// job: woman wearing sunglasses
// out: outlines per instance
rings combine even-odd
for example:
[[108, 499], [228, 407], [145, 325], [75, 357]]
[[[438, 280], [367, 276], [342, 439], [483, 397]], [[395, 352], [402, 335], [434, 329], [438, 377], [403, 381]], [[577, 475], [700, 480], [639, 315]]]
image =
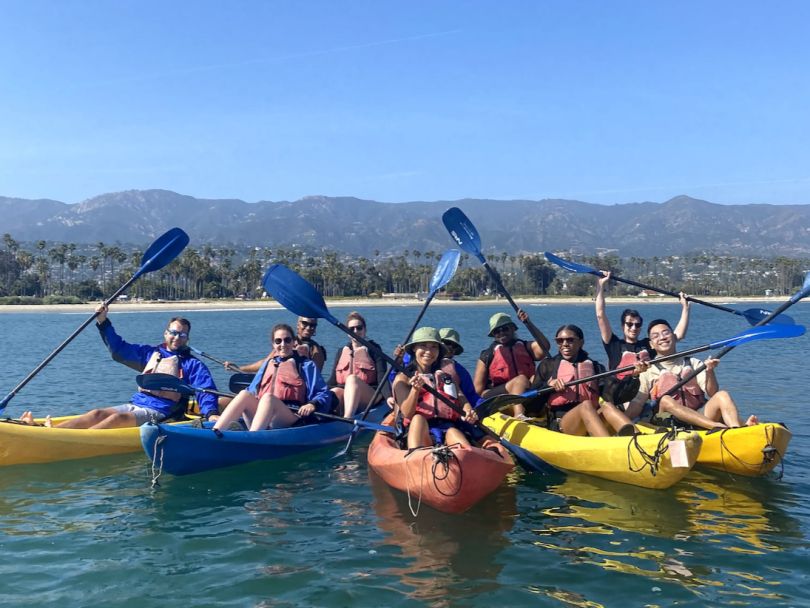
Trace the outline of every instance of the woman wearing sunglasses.
[[[475, 391], [484, 399], [503, 394], [522, 394], [528, 390], [535, 371], [535, 364], [546, 357], [550, 347], [548, 340], [530, 320], [527, 313], [519, 309], [518, 319], [525, 324], [535, 339], [532, 343], [516, 338], [517, 326], [508, 314], [498, 313], [491, 317], [489, 337], [495, 339], [486, 350], [482, 351], [475, 372], [474, 383]], [[524, 414], [523, 405], [517, 404], [513, 411], [516, 417], [522, 418]]]
[[[333, 409], [345, 417], [351, 417], [357, 410], [360, 404], [366, 405], [372, 397], [378, 384], [385, 380], [386, 362], [377, 352], [372, 353], [358, 341], [353, 338], [337, 352], [332, 374], [326, 384], [334, 395]], [[346, 319], [346, 326], [356, 335], [362, 338], [366, 337], [367, 328], [365, 319], [357, 312], [351, 312]], [[385, 397], [380, 393], [377, 403]], [[375, 342], [369, 341], [376, 346]]]
[[[637, 431], [627, 416], [612, 403], [630, 401], [637, 393], [639, 386], [638, 376], [646, 370], [646, 363], [636, 361], [636, 368], [631, 375], [620, 380], [610, 377], [569, 387], [564, 386], [567, 382], [605, 372], [604, 366], [592, 360], [583, 348], [584, 338], [582, 330], [576, 325], [565, 325], [556, 332], [555, 340], [559, 350], [558, 355], [540, 362], [531, 388], [538, 389], [552, 387], [555, 392], [542, 395], [526, 404], [529, 410], [539, 412], [545, 407], [550, 430], [580, 436], [606, 437], [610, 434], [603, 423], [602, 418], [621, 435], [634, 435]], [[600, 408], [600, 396], [604, 402]]]
[[[642, 332], [643, 319], [637, 310], [625, 309], [621, 315], [621, 324], [623, 332], [623, 338], [619, 338], [612, 330], [606, 314], [605, 289], [612, 273], [606, 272], [604, 277], [598, 279], [595, 303], [597, 319], [603, 343], [608, 359], [608, 368], [613, 369], [632, 365], [639, 360], [648, 360], [655, 354], [648, 338], [638, 339]], [[690, 304], [685, 293], [680, 293], [680, 300], [682, 311], [680, 320], [675, 330], [679, 340], [684, 339], [688, 329], [690, 314]], [[628, 374], [620, 374], [619, 378], [623, 377]]]
[[[215, 425], [214, 430], [242, 430], [242, 426], [236, 421], [243, 416], [251, 431], [286, 428], [296, 425], [315, 412], [328, 413], [331, 402], [330, 394], [315, 363], [310, 359], [301, 357], [294, 348], [295, 333], [288, 324], [278, 324], [272, 329], [271, 338], [275, 355], [267, 359], [259, 370], [249, 388], [240, 392], [227, 407]], [[298, 408], [296, 413], [291, 408]]]
[[[297, 324], [297, 335], [295, 343], [295, 348], [300, 356], [311, 358], [321, 372], [327, 357], [325, 348], [313, 339], [317, 328], [317, 319], [313, 318], [299, 317]], [[247, 365], [242, 366], [238, 366], [244, 373], [256, 373], [268, 359], [275, 356], [275, 349], [268, 357]], [[231, 371], [233, 367], [237, 367], [236, 363], [226, 360], [223, 364], [227, 371]], [[220, 405], [227, 405], [230, 401], [225, 398], [220, 398]]]

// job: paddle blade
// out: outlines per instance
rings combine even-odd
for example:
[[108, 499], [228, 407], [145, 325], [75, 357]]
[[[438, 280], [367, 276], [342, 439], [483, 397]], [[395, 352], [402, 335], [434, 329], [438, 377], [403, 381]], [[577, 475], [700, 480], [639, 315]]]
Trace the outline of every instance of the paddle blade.
[[176, 258], [185, 248], [189, 242], [189, 237], [181, 228], [172, 228], [157, 239], [153, 243], [142, 256], [141, 267], [135, 275], [141, 275], [148, 272], [152, 272], [163, 268]]
[[323, 318], [334, 324], [340, 323], [329, 311], [321, 294], [305, 279], [287, 267], [281, 264], [273, 264], [267, 270], [262, 281], [262, 285], [266, 292], [279, 302], [283, 306], [290, 311], [300, 316], [312, 318]]
[[[752, 308], [741, 312], [741, 313], [751, 325], [756, 325], [771, 315], [773, 311], [770, 311], [758, 308]], [[769, 324], [794, 325], [795, 323], [793, 318], [784, 314], [779, 314], [768, 321]]]
[[727, 348], [733, 347], [750, 342], [766, 339], [774, 339], [799, 337], [805, 333], [805, 327], [801, 325], [773, 325], [770, 324], [758, 327], [753, 327], [746, 331], [733, 337], [710, 344], [710, 348], [714, 349], [722, 347]]
[[810, 271], [805, 276], [803, 283], [802, 289], [789, 300], [791, 304], [795, 303], [804, 298], [810, 295]]
[[481, 251], [481, 242], [480, 237], [475, 227], [466, 215], [458, 208], [454, 207], [447, 210], [442, 216], [442, 220], [447, 230], [461, 249], [470, 254], [476, 256], [482, 263], [486, 263]]
[[570, 262], [548, 252], [545, 252], [545, 256], [548, 261], [565, 269], [573, 273], [590, 274], [601, 277], [604, 276], [602, 272], [587, 266]]
[[537, 391], [535, 390], [523, 394], [517, 395], [506, 394], [493, 397], [486, 400], [473, 409], [481, 420], [494, 414], [508, 406], [523, 403], [537, 395]]
[[246, 390], [252, 384], [255, 374], [247, 373], [237, 373], [232, 375], [229, 381], [229, 390], [233, 393], [238, 393], [243, 390]]
[[169, 374], [152, 373], [136, 375], [136, 381], [139, 387], [145, 390], [154, 391], [169, 391], [187, 395], [195, 394], [196, 390], [181, 379]]
[[454, 275], [457, 269], [460, 257], [460, 252], [456, 249], [449, 249], [443, 253], [441, 259], [438, 264], [431, 279], [430, 286], [430, 294], [434, 293], [449, 282]]

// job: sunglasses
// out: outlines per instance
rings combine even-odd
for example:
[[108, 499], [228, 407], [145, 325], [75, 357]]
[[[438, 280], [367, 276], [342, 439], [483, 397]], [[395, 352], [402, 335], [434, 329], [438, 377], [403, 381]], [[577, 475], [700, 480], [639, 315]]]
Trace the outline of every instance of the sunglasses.
[[292, 343], [292, 339], [289, 336], [282, 339], [274, 339], [274, 344], [279, 345], [283, 343], [288, 344]]
[[504, 325], [499, 327], [498, 327], [493, 330], [493, 334], [505, 333], [508, 331], [512, 328], [508, 325]]
[[654, 333], [649, 336], [650, 341], [651, 340], [657, 340], [660, 338], [666, 338], [671, 336], [673, 332], [670, 330], [662, 330], [664, 331]]
[[170, 329], [166, 331], [170, 336], [177, 337], [184, 339], [188, 337], [188, 333], [184, 332], [180, 332], [176, 330]]
[[571, 344], [573, 345], [578, 338], [576, 337], [557, 337], [559, 338], [555, 338], [555, 342], [559, 345], [567, 344]]
[[305, 321], [300, 321], [301, 326], [304, 328], [310, 328], [314, 329], [317, 328], [317, 323], [313, 323]]
[[632, 328], [636, 328], [640, 329], [642, 327], [642, 323], [641, 322], [637, 323], [629, 322], [625, 322], [625, 325], [628, 327]]
[[366, 326], [362, 324], [360, 325], [350, 326], [347, 328], [353, 332], [357, 333], [365, 329], [367, 327]]

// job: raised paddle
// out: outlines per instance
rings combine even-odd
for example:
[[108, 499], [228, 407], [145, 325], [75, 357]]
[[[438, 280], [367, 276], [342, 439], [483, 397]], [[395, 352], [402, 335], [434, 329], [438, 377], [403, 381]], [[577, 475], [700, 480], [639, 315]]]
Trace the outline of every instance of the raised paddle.
[[[178, 256], [188, 244], [189, 238], [187, 234], [179, 228], [172, 228], [156, 240], [152, 244], [142, 256], [141, 266], [137, 272], [108, 299], [103, 303], [108, 306], [131, 285], [144, 274], [158, 270], [166, 266]], [[0, 402], [0, 413], [4, 410], [13, 397], [31, 380], [77, 336], [82, 331], [99, 315], [95, 312], [13, 390]]]
[[229, 371], [238, 373], [242, 373], [242, 369], [232, 363], [226, 366], [225, 364], [226, 362], [216, 358], [209, 354], [193, 347], [189, 345], [188, 348], [198, 356], [201, 356], [210, 360], [216, 363], [225, 367]]
[[[350, 330], [330, 313], [320, 293], [307, 281], [292, 270], [281, 264], [274, 264], [269, 267], [264, 276], [262, 284], [266, 292], [274, 298], [283, 306], [295, 314], [300, 316], [324, 319], [365, 346], [371, 351], [377, 352], [384, 359], [397, 371], [409, 377], [412, 375], [405, 367], [393, 359], [378, 347]], [[463, 416], [466, 412], [429, 385], [424, 385], [425, 390], [443, 402], [449, 407]], [[477, 422], [476, 426], [488, 435], [509, 447], [507, 443], [495, 433]]]
[[[438, 290], [449, 282], [456, 272], [460, 257], [460, 252], [455, 249], [449, 249], [443, 253], [431, 279], [429, 294], [418, 316], [407, 334], [403, 344], [407, 343], [420, 322], [427, 309]], [[383, 382], [379, 383], [361, 416], [361, 420], [365, 420], [388, 378], [392, 369], [390, 364], [386, 370]], [[350, 436], [345, 448], [334, 457], [340, 457], [349, 451], [357, 433], [353, 432]]]
[[[777, 317], [786, 310], [796, 303], [810, 294], [810, 271], [805, 276], [803, 283], [802, 289], [793, 296], [770, 315], [758, 323], [755, 327], [761, 327], [767, 325], [772, 319]], [[705, 363], [700, 365], [660, 397], [670, 396], [680, 389], [699, 374], [706, 369]], [[728, 345], [718, 355], [715, 359], [720, 359], [733, 349], [737, 345]], [[652, 407], [655, 408], [660, 401], [660, 398], [651, 402]]]
[[[764, 339], [776, 339], [797, 337], [805, 334], [805, 327], [800, 325], [771, 325], [751, 328], [735, 336], [681, 352], [657, 358], [646, 362], [652, 364], [688, 356], [709, 350], [720, 348], [733, 348], [740, 345]], [[555, 392], [551, 386], [542, 389], [530, 391], [519, 395], [498, 395], [483, 402], [474, 409], [482, 419], [507, 406], [522, 403], [526, 400], [536, 396]], [[634, 370], [634, 366], [630, 365], [568, 382], [564, 386], [569, 387], [621, 373]]]
[[[758, 308], [753, 308], [741, 311], [688, 296], [687, 300], [698, 304], [744, 317], [751, 325], [755, 326], [761, 321], [773, 313], [770, 311]], [[600, 278], [605, 276], [604, 272], [590, 267], [565, 260], [546, 251], [545, 256], [547, 260], [560, 267], [571, 272], [581, 274], [591, 274]], [[611, 280], [653, 291], [680, 299], [680, 294], [660, 288], [650, 286], [611, 274]], [[794, 320], [786, 315], [778, 315], [769, 322], [776, 324], [795, 324]]]
[[[224, 392], [192, 386], [181, 379], [169, 374], [150, 373], [136, 376], [136, 382], [141, 389], [152, 391], [168, 391], [175, 392], [185, 395], [191, 395], [198, 392], [232, 398], [237, 396], [233, 393]], [[316, 417], [343, 422], [372, 430], [381, 430], [387, 432], [394, 432], [394, 428], [364, 421], [351, 419], [324, 413], [312, 412]]]

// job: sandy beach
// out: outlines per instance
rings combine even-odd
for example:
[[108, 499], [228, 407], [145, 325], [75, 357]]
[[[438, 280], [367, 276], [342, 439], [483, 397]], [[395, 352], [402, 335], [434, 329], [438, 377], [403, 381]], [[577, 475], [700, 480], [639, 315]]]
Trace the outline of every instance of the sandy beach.
[[[154, 302], [150, 301], [138, 302], [117, 302], [113, 305], [119, 312], [168, 311], [203, 311], [210, 310], [227, 311], [277, 309], [282, 308], [275, 300], [255, 300], [245, 301], [228, 299], [226, 300], [205, 300]], [[382, 299], [376, 298], [332, 299], [326, 298], [329, 308], [353, 308], [373, 306], [395, 307], [423, 305], [424, 300], [410, 299]], [[0, 313], [86, 312], [93, 312], [98, 304], [93, 302], [84, 304], [60, 305], [8, 305], [0, 306]], [[551, 305], [593, 305], [593, 297], [533, 297], [531, 298], [515, 298], [515, 302], [521, 307]], [[735, 298], [703, 297], [704, 301], [720, 304], [745, 304], [766, 303], [771, 305], [787, 301], [788, 297], [741, 297]], [[629, 307], [644, 304], [673, 304], [675, 300], [669, 297], [608, 297], [607, 305], [624, 305]], [[458, 301], [439, 299], [433, 300], [431, 306], [492, 306], [500, 303], [508, 307], [508, 301], [503, 297], [498, 303], [495, 299], [465, 300]]]

